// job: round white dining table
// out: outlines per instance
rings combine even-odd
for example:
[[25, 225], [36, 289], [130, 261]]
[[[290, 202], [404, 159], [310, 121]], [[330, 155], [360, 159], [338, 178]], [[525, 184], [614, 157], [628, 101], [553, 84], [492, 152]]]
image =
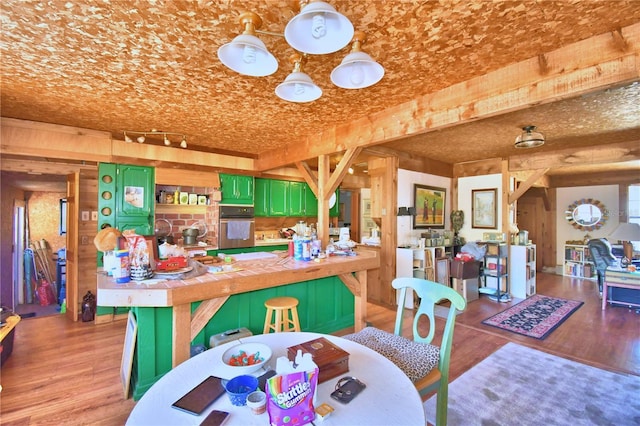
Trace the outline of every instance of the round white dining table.
[[[213, 409], [230, 412], [224, 426], [243, 425], [270, 425], [268, 412], [258, 415], [253, 414], [249, 407], [232, 405], [227, 395], [222, 395], [199, 416], [193, 415], [171, 407], [172, 403], [211, 375], [229, 380], [236, 374], [220, 360], [225, 350], [242, 342], [259, 342], [269, 345], [274, 354], [267, 364], [275, 369], [277, 357], [287, 357], [287, 347], [323, 337], [349, 353], [349, 372], [318, 384], [316, 404], [328, 403], [335, 410], [327, 418], [314, 420], [313, 424], [349, 426], [354, 425], [426, 425], [426, 420], [421, 398], [410, 380], [395, 364], [376, 352], [364, 346], [337, 336], [305, 332], [290, 332], [254, 335], [221, 345], [203, 352], [176, 366], [153, 385], [136, 404], [129, 417], [126, 424], [130, 426], [139, 425], [199, 425]], [[338, 380], [345, 376], [353, 376], [366, 384], [366, 388], [348, 404], [343, 404], [330, 397]], [[264, 371], [260, 370], [252, 374], [258, 376]]]

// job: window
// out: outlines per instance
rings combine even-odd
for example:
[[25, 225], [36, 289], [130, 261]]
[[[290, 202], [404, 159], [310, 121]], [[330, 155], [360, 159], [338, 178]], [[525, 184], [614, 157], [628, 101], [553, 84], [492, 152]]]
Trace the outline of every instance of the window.
[[[636, 184], [628, 186], [628, 222], [632, 223], [636, 223], [640, 224], [640, 184]], [[640, 251], [640, 242], [636, 241], [633, 243], [634, 247], [634, 251]]]

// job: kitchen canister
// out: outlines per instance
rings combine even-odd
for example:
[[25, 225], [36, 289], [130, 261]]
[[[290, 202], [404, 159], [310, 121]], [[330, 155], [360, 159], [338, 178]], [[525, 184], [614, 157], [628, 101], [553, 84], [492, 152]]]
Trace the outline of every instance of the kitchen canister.
[[311, 259], [311, 239], [306, 237], [305, 236], [302, 240], [302, 260], [305, 261], [310, 261]]
[[129, 250], [127, 249], [125, 250], [116, 250], [115, 253], [116, 260], [114, 269], [113, 270], [113, 276], [117, 283], [125, 283], [130, 282], [130, 273]]
[[301, 238], [294, 237], [293, 244], [294, 242], [294, 260], [302, 260], [303, 258], [303, 242]]

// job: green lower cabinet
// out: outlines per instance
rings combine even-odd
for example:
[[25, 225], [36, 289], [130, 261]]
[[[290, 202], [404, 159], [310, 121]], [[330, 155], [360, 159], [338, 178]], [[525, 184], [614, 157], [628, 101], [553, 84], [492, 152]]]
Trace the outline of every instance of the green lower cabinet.
[[[208, 349], [210, 337], [230, 329], [246, 327], [254, 334], [262, 334], [266, 312], [264, 302], [269, 298], [277, 296], [291, 296], [299, 299], [298, 311], [301, 329], [305, 331], [329, 334], [354, 325], [354, 296], [338, 277], [328, 277], [323, 279], [313, 280], [234, 295], [229, 298], [212, 319], [194, 339], [192, 345], [204, 344]], [[172, 346], [172, 308], [158, 308], [132, 307], [137, 321], [137, 342], [133, 362], [131, 386], [134, 400], [139, 400], [148, 389], [167, 372], [171, 370]], [[192, 303], [193, 312], [201, 302]], [[326, 303], [327, 299], [333, 302]]]

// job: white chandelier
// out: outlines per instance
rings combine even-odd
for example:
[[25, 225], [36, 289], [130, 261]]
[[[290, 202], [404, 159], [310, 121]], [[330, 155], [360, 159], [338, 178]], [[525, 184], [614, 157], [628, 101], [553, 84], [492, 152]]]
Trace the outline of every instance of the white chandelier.
[[363, 31], [355, 31], [351, 22], [327, 3], [322, 1], [309, 2], [302, 0], [300, 13], [288, 22], [283, 35], [259, 30], [263, 20], [253, 12], [242, 12], [239, 20], [244, 29], [243, 33], [218, 49], [218, 57], [223, 64], [234, 71], [244, 75], [259, 77], [271, 75], [278, 69], [278, 61], [268, 50], [263, 42], [257, 37], [256, 33], [270, 35], [283, 36], [288, 44], [299, 53], [294, 61], [293, 72], [275, 90], [277, 96], [291, 102], [309, 102], [317, 99], [322, 95], [322, 91], [301, 68], [308, 55], [322, 55], [336, 52], [352, 42], [352, 50], [331, 73], [331, 80], [336, 86], [347, 89], [362, 89], [376, 84], [384, 75], [384, 68], [373, 60], [369, 55], [361, 51], [361, 45], [367, 40]]

